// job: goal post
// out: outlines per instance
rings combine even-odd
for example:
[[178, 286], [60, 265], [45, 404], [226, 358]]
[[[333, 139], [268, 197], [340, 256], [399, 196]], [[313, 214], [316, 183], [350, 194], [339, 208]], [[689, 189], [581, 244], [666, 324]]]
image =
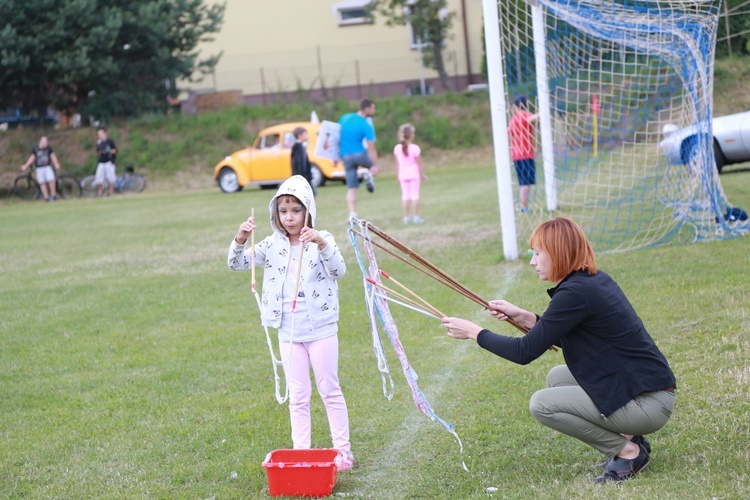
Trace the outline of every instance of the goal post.
[[532, 18], [534, 55], [536, 72], [536, 82], [539, 107], [538, 111], [540, 116], [539, 120], [542, 149], [542, 161], [544, 169], [544, 181], [546, 200], [546, 207], [549, 212], [557, 209], [557, 197], [555, 187], [555, 175], [554, 154], [549, 88], [547, 70], [547, 58], [545, 42], [545, 28], [542, 7], [538, 1], [532, 0], [531, 6]]
[[501, 44], [497, 43], [500, 38], [498, 8], [497, 0], [483, 0], [485, 40], [486, 44], [487, 63], [495, 161], [504, 256], [506, 260], [516, 260], [518, 256], [518, 248], [516, 234], [515, 216], [513, 202], [513, 190], [511, 178], [508, 133], [506, 96], [502, 63], [503, 58]]

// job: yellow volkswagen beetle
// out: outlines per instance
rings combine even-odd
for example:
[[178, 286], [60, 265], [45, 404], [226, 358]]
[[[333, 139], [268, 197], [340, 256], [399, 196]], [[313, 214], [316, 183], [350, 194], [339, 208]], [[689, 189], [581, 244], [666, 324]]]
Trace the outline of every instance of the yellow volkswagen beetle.
[[293, 131], [298, 126], [306, 128], [308, 132], [307, 152], [312, 168], [312, 183], [317, 186], [323, 186], [327, 180], [345, 180], [345, 174], [342, 162], [335, 163], [329, 159], [313, 156], [321, 123], [303, 122], [295, 122], [276, 125], [262, 130], [258, 135], [253, 144], [226, 157], [215, 166], [214, 177], [222, 191], [229, 193], [239, 191], [246, 186], [276, 187], [292, 175], [291, 166], [291, 149], [295, 141]]

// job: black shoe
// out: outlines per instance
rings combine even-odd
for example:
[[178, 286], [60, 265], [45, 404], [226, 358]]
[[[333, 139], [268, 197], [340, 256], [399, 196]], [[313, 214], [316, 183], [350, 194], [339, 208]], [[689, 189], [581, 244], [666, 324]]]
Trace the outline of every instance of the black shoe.
[[[643, 447], [649, 455], [651, 452], [651, 446], [648, 440], [644, 436], [640, 435], [635, 435], [630, 439], [633, 443]], [[611, 459], [609, 458], [605, 460], [596, 464], [597, 468], [607, 467]]]
[[641, 446], [645, 449], [648, 454], [652, 453], [651, 452], [651, 446], [647, 439], [646, 440], [645, 436], [639, 435], [635, 435], [631, 438], [631, 442], [632, 442]]
[[650, 462], [649, 454], [643, 445], [639, 445], [639, 455], [633, 459], [625, 459], [616, 456], [609, 460], [606, 471], [600, 476], [592, 480], [597, 483], [603, 483], [611, 481], [618, 482], [630, 479], [647, 467]]

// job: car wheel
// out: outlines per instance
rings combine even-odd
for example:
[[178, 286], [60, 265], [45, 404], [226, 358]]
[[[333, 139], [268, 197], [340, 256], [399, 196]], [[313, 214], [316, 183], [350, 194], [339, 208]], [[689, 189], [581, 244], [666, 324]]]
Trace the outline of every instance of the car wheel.
[[717, 173], [721, 174], [723, 168], [726, 163], [726, 159], [718, 143], [715, 139], [713, 142], [713, 149], [715, 160], [717, 171]]
[[230, 193], [240, 191], [243, 187], [239, 185], [239, 181], [237, 175], [234, 170], [228, 167], [221, 168], [218, 178], [218, 183], [221, 190], [226, 193]]
[[312, 181], [312, 185], [315, 187], [320, 187], [325, 185], [326, 179], [322, 172], [318, 166], [312, 163], [311, 167]]

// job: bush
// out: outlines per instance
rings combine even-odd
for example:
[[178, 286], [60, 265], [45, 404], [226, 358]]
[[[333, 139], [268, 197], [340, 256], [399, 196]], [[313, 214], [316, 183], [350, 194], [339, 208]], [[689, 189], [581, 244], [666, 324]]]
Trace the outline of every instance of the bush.
[[430, 117], [422, 123], [420, 128], [421, 132], [420, 135], [429, 143], [434, 146], [437, 146], [443, 149], [452, 149], [456, 143], [455, 135], [452, 132], [453, 127], [450, 118], [446, 117]]
[[225, 137], [230, 140], [235, 141], [240, 141], [243, 137], [243, 127], [236, 123], [230, 124], [225, 133]]

